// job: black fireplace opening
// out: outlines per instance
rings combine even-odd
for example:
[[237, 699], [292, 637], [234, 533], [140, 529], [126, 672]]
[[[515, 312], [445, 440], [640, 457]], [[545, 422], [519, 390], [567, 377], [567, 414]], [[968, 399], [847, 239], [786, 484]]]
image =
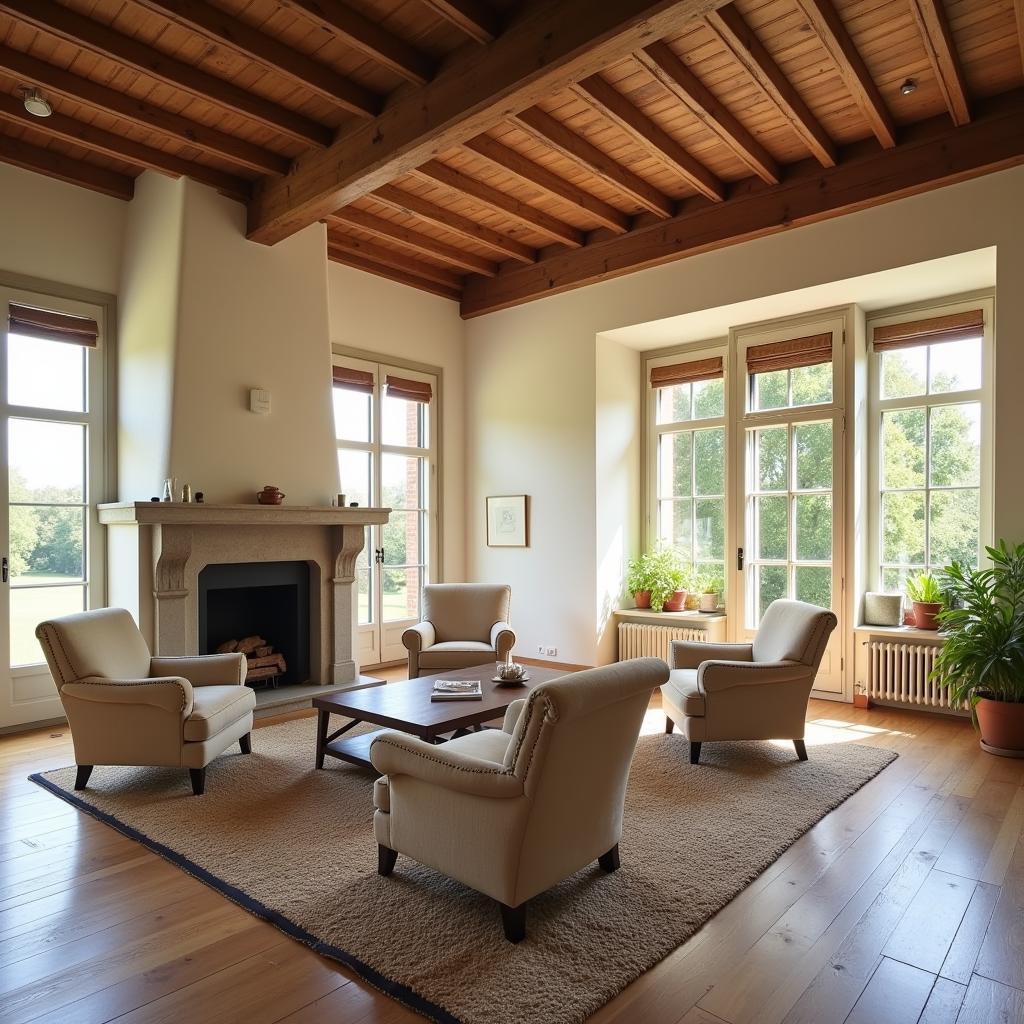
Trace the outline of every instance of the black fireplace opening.
[[[249, 659], [248, 682], [255, 687], [307, 683], [310, 678], [310, 569], [308, 563], [301, 561], [209, 564], [199, 574], [199, 653], [213, 653], [224, 643], [259, 636], [270, 650], [246, 652]], [[272, 658], [278, 654], [284, 659], [284, 672], [275, 673]]]

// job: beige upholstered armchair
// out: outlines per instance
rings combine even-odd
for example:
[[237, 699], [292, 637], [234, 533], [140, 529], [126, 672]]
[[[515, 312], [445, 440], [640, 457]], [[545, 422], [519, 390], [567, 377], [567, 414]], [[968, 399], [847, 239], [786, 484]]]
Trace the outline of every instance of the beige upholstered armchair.
[[249, 753], [255, 695], [244, 683], [247, 662], [241, 653], [192, 657], [153, 657], [128, 610], [111, 608], [73, 614], [41, 623], [36, 630], [70, 726], [78, 769], [75, 789], [85, 789], [94, 765], [181, 766], [189, 769], [194, 794], [203, 794], [206, 765], [236, 741], [244, 754]]
[[638, 659], [572, 674], [540, 686], [508, 708], [503, 728], [471, 733], [438, 746], [393, 731], [379, 736], [370, 747], [370, 760], [383, 777], [374, 784], [374, 830], [378, 845], [380, 874], [389, 876], [401, 852], [499, 901], [506, 938], [515, 943], [525, 937], [525, 902], [595, 860], [608, 872], [618, 868], [624, 796], [633, 752], [652, 690], [665, 681], [669, 672], [663, 660]]
[[698, 763], [703, 741], [792, 739], [800, 761], [807, 759], [804, 737], [807, 702], [830, 634], [838, 623], [831, 611], [800, 601], [778, 600], [768, 606], [753, 644], [727, 644], [672, 642], [670, 678], [661, 690], [668, 734], [677, 723], [690, 743], [690, 762]]
[[402, 640], [409, 653], [409, 679], [416, 678], [421, 674], [467, 667], [504, 659], [514, 646], [517, 637], [509, 624], [510, 587], [506, 585], [476, 584], [430, 584], [423, 587], [423, 621], [405, 630]]

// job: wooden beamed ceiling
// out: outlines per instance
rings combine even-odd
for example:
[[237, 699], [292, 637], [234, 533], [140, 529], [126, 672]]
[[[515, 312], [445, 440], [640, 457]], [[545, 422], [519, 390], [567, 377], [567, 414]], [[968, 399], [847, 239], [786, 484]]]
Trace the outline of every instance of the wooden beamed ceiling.
[[[269, 245], [320, 220], [326, 223], [329, 259], [456, 300], [472, 316], [1024, 162], [1024, 0], [601, 0], [233, 0], [0, 0], [0, 160], [127, 200], [142, 169], [190, 177], [249, 205], [249, 237]], [[48, 119], [28, 114], [21, 99], [36, 87], [55, 109]]]

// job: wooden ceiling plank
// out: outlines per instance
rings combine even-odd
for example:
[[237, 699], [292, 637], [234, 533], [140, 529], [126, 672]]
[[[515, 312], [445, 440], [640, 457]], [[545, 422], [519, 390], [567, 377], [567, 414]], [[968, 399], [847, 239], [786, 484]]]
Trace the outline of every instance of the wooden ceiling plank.
[[955, 125], [965, 125], [971, 120], [970, 107], [963, 73], [946, 12], [941, 0], [909, 0], [915, 18], [931, 64], [951, 117]]
[[685, 148], [599, 75], [595, 75], [580, 82], [574, 88], [578, 95], [598, 109], [645, 149], [654, 151], [654, 155], [683, 177], [690, 186], [713, 201], [722, 201], [725, 197], [725, 184], [687, 152]]
[[363, 256], [356, 256], [340, 246], [328, 245], [328, 257], [333, 261], [405, 285], [413, 287], [456, 301], [461, 298], [461, 289], [453, 289], [435, 282], [380, 263]]
[[884, 148], [893, 148], [896, 144], [896, 132], [895, 125], [877, 86], [831, 0], [796, 0], [801, 12], [833, 61], [846, 88], [861, 110], [877, 139]]
[[175, 176], [187, 176], [208, 185], [233, 198], [244, 201], [249, 198], [251, 189], [248, 182], [218, 170], [151, 147], [119, 134], [106, 131], [94, 125], [79, 121], [55, 111], [45, 119], [35, 117], [26, 111], [23, 105], [16, 97], [0, 94], [0, 120], [28, 126], [43, 133], [138, 166], [152, 169]]
[[582, 232], [550, 215], [505, 193], [438, 161], [429, 161], [414, 171], [417, 175], [461, 193], [561, 242], [578, 248], [584, 244], [584, 237]]
[[510, 147], [486, 135], [481, 135], [464, 143], [465, 148], [481, 156], [527, 183], [573, 206], [597, 220], [601, 225], [621, 234], [630, 228], [630, 217], [614, 207], [524, 156]]
[[978, 101], [974, 119], [967, 126], [952, 127], [946, 114], [906, 128], [902, 142], [891, 151], [864, 146], [835, 167], [792, 176], [777, 186], [752, 188], [749, 193], [720, 204], [686, 210], [669, 222], [656, 222], [625, 235], [594, 242], [578, 252], [555, 254], [530, 267], [511, 268], [494, 279], [467, 277], [462, 310], [463, 317], [476, 316], [642, 269], [813, 223], [1007, 168], [1024, 165], [1024, 88], [986, 102]]
[[778, 164], [768, 152], [698, 78], [664, 41], [659, 41], [637, 52], [634, 57], [664, 87], [684, 104], [745, 163], [765, 182], [775, 185], [781, 179]]
[[0, 46], [0, 68], [47, 93], [59, 95], [124, 119], [168, 138], [172, 138], [241, 166], [258, 172], [282, 175], [288, 171], [291, 162], [285, 157], [135, 98], [121, 90], [110, 88], [5, 46]]
[[332, 228], [328, 232], [327, 243], [329, 248], [341, 248], [353, 255], [362, 255], [374, 261], [434, 282], [444, 285], [453, 290], [461, 290], [461, 280], [459, 275], [452, 271], [392, 250], [378, 243], [362, 239], [358, 239]]
[[344, 207], [328, 218], [328, 223], [342, 226], [349, 225], [462, 269], [487, 276], [497, 275], [497, 267], [494, 262], [472, 253], [468, 253], [438, 239], [354, 207]]
[[479, 0], [421, 0], [421, 2], [443, 18], [453, 24], [476, 42], [485, 44], [496, 38], [500, 31], [500, 22], [496, 13]]
[[495, 250], [504, 256], [524, 263], [533, 263], [537, 257], [535, 250], [528, 246], [476, 222], [456, 212], [431, 202], [423, 197], [403, 190], [391, 185], [384, 185], [370, 196], [395, 209], [435, 224], [463, 237]]
[[358, 116], [374, 116], [382, 109], [383, 99], [330, 67], [255, 29], [233, 16], [200, 0], [134, 0], [137, 4], [191, 31], [197, 32], [212, 40], [269, 68]]
[[50, 0], [0, 0], [0, 10], [43, 32], [99, 54], [167, 84], [249, 118], [301, 142], [318, 146], [328, 146], [334, 136], [331, 129], [259, 96], [254, 93], [169, 56], [111, 28]]
[[108, 169], [89, 164], [53, 150], [36, 146], [21, 140], [0, 134], [0, 161], [53, 178], [123, 200], [131, 200], [134, 190], [134, 179]]
[[488, 45], [460, 50], [427, 85], [395, 97], [378, 117], [343, 133], [327, 151], [300, 153], [286, 182], [263, 183], [250, 206], [249, 238], [270, 244], [289, 235], [500, 123], [512, 113], [528, 108], [550, 94], [596, 72], [656, 38], [678, 31], [687, 22], [722, 4], [726, 0], [601, 0], [565, 0], [529, 5], [515, 23]]
[[403, 78], [417, 85], [422, 85], [433, 79], [436, 69], [432, 59], [339, 0], [277, 0], [282, 6], [303, 15], [342, 41]]
[[789, 122], [815, 158], [826, 168], [837, 164], [837, 151], [834, 143], [790, 81], [783, 73], [755, 33], [747, 24], [733, 2], [711, 13], [706, 20], [711, 28]]
[[537, 106], [518, 113], [515, 120], [541, 140], [569, 159], [581, 164], [647, 210], [662, 218], [671, 217], [676, 209], [672, 199], [612, 158], [566, 125]]

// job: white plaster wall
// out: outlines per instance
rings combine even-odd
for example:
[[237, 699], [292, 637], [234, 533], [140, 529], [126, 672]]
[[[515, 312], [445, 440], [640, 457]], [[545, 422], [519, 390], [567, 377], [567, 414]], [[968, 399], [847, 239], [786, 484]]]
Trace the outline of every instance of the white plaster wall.
[[382, 357], [431, 365], [442, 370], [442, 574], [445, 581], [465, 580], [465, 539], [466, 531], [464, 403], [464, 328], [455, 302], [334, 263], [328, 263], [328, 276], [331, 342], [346, 347], [371, 352]]

